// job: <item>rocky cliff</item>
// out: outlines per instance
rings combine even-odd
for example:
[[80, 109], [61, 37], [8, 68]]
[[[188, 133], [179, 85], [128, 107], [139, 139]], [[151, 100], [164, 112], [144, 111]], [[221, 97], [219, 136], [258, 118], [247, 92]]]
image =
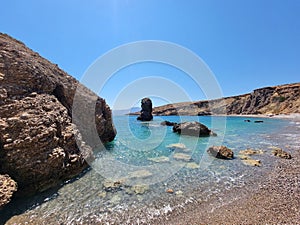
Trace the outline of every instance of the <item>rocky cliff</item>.
[[153, 108], [153, 115], [201, 115], [236, 114], [277, 114], [300, 113], [300, 83], [296, 83], [294, 84], [290, 84], [271, 87], [267, 87], [254, 90], [252, 93], [236, 96], [213, 100], [205, 101], [187, 102], [170, 104]]
[[0, 174], [7, 174], [19, 184], [17, 194], [21, 195], [34, 193], [57, 185], [64, 180], [79, 174], [88, 165], [85, 159], [92, 158], [92, 148], [85, 139], [72, 120], [72, 107], [75, 91], [80, 90], [78, 94], [84, 96], [84, 98], [95, 102], [95, 116], [94, 120], [99, 138], [104, 142], [112, 141], [116, 134], [112, 122], [111, 111], [104, 99], [98, 97], [86, 88], [81, 85], [73, 78], [60, 69], [57, 65], [53, 64], [28, 48], [22, 43], [0, 32]]

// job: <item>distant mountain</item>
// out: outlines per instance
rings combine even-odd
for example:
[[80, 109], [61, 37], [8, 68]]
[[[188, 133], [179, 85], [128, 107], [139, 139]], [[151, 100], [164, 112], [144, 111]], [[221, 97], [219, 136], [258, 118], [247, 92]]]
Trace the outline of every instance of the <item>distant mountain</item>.
[[[277, 114], [300, 113], [300, 83], [296, 83], [292, 84], [289, 84], [277, 86], [260, 88], [255, 90], [251, 93], [235, 96], [212, 100], [190, 102], [186, 102], [170, 104], [153, 108], [153, 115], [205, 115], [236, 114]], [[140, 113], [134, 113], [135, 116]]]
[[127, 115], [128, 114], [139, 112], [141, 109], [140, 107], [133, 107], [129, 109], [116, 110], [112, 110], [112, 114], [115, 116]]

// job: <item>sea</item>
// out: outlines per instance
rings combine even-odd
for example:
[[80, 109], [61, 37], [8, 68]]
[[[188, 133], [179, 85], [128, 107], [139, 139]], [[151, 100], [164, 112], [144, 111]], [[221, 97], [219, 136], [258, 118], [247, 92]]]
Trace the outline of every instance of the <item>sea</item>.
[[[15, 200], [12, 205], [2, 211], [0, 215], [0, 223], [3, 223], [11, 217], [19, 214], [40, 224], [146, 224], [157, 218], [166, 217], [173, 211], [183, 212], [191, 204], [209, 205], [213, 210], [231, 200], [226, 193], [234, 190], [255, 191], [257, 180], [262, 181], [281, 159], [272, 155], [272, 150], [279, 147], [291, 153], [300, 146], [299, 134], [300, 126], [299, 122], [282, 119], [228, 116], [155, 116], [153, 121], [145, 122], [137, 121], [135, 116], [115, 116], [113, 119], [117, 132], [115, 140], [106, 144], [104, 148], [94, 150], [96, 160], [90, 164], [90, 168], [86, 170], [79, 176], [66, 182], [59, 187], [52, 189], [30, 198]], [[210, 128], [218, 136], [202, 137], [194, 137], [175, 134], [170, 126], [162, 126], [161, 122], [166, 120], [172, 122], [198, 121]], [[234, 151], [234, 159], [230, 160], [216, 159], [207, 152], [207, 148], [214, 146], [224, 145]], [[248, 166], [239, 157], [239, 152], [246, 149], [259, 150], [261, 153], [250, 157], [261, 161], [261, 166]], [[214, 204], [209, 203], [214, 199]], [[236, 197], [240, 197], [237, 192]]]

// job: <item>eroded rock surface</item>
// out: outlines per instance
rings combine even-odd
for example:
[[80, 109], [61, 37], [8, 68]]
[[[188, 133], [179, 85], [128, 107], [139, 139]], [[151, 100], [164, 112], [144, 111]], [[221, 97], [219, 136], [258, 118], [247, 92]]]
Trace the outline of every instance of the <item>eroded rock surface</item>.
[[11, 198], [13, 194], [13, 193], [17, 191], [17, 183], [7, 175], [0, 175], [0, 209], [5, 205], [10, 202]]
[[[110, 109], [103, 99], [98, 97], [86, 88], [81, 85], [73, 78], [53, 64], [28, 48], [22, 43], [0, 32], [0, 154], [0, 173], [10, 175], [18, 184], [18, 195], [31, 194], [55, 186], [67, 179], [77, 175], [88, 166], [85, 159], [92, 159], [92, 148], [89, 144], [88, 133], [80, 130], [72, 118], [73, 103], [75, 92], [85, 103], [80, 106], [82, 118], [76, 118], [76, 122], [88, 120], [94, 123], [97, 137], [103, 142], [113, 141], [115, 134], [115, 130], [112, 121]], [[94, 106], [95, 111], [92, 118], [85, 118], [84, 111], [90, 105]]]

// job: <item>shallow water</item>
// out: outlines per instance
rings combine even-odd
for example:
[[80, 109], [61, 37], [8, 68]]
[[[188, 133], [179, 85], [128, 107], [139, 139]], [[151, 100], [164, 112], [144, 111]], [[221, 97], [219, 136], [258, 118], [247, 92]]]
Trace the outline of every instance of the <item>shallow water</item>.
[[[265, 174], [272, 168], [278, 159], [271, 155], [271, 146], [277, 146], [290, 151], [300, 146], [299, 133], [300, 128], [299, 124], [285, 120], [266, 118], [262, 119], [239, 117], [194, 117], [190, 116], [182, 117], [175, 116], [161, 117], [156, 117], [150, 122], [138, 122], [135, 117], [120, 116], [113, 118], [118, 134], [114, 141], [106, 146], [107, 150], [97, 152], [97, 159], [81, 177], [67, 182], [60, 189], [36, 196], [34, 201], [7, 210], [1, 215], [16, 214], [29, 207], [26, 213], [31, 218], [40, 218], [50, 224], [71, 224], [114, 223], [119, 224], [147, 222], [156, 217], [162, 216], [173, 210], [183, 208], [190, 203], [208, 201], [216, 194], [238, 187], [248, 187], [258, 179], [264, 179]], [[262, 161], [262, 167], [251, 167], [244, 165], [237, 157], [233, 160], [222, 160], [214, 159], [205, 152], [208, 146], [221, 144], [231, 148], [237, 156], [239, 151], [249, 148], [265, 150], [263, 155], [252, 156]], [[203, 138], [180, 136], [172, 132], [172, 127], [160, 126], [160, 121], [167, 120], [174, 122], [187, 121], [199, 121], [213, 130], [219, 136]], [[182, 153], [191, 157], [190, 162], [174, 159], [175, 153]], [[182, 143], [187, 147], [184, 149], [166, 147], [175, 143]], [[118, 181], [115, 188], [109, 188], [106, 184], [108, 180]], [[154, 162], [152, 158], [156, 159], [163, 156], [163, 162]], [[254, 123], [253, 120], [263, 120], [265, 123]], [[172, 189], [174, 193], [167, 193], [167, 189]], [[225, 197], [220, 200], [220, 204], [225, 201]], [[250, 118], [250, 123], [243, 121]], [[136, 187], [140, 188], [136, 193]]]

